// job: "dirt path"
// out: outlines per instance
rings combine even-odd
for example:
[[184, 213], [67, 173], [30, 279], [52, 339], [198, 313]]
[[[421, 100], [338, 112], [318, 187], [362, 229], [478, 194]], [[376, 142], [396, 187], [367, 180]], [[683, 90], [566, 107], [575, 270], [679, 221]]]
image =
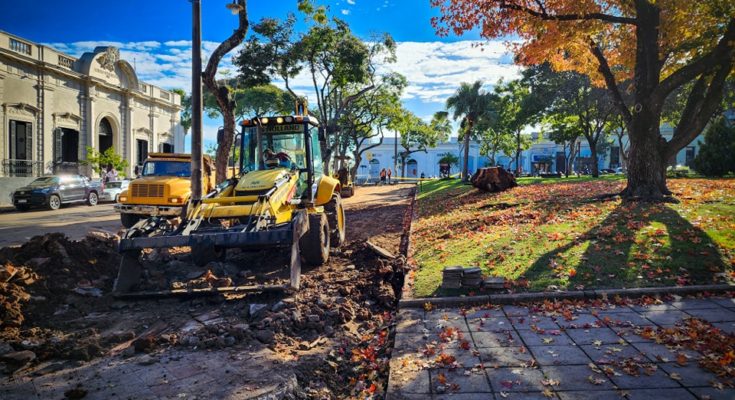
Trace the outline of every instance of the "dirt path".
[[[381, 260], [363, 244], [367, 239], [397, 254], [403, 229], [402, 222], [411, 192], [411, 186], [358, 188], [356, 196], [345, 201], [349, 243], [332, 251], [329, 264], [304, 271], [301, 291], [292, 295], [255, 295], [224, 298], [195, 298], [119, 302], [109, 296], [117, 258], [113, 241], [98, 236], [78, 243], [54, 237], [16, 249], [0, 249], [0, 283], [9, 266], [21, 272], [22, 281], [15, 278], [0, 286], [0, 298], [6, 298], [0, 340], [0, 398], [106, 398], [250, 398], [262, 393], [294, 393], [301, 398], [342, 398], [383, 391], [386, 385], [391, 320], [396, 302], [395, 289], [402, 281], [402, 260]], [[207, 265], [219, 279], [247, 280], [254, 279], [267, 280], [286, 270], [283, 254], [271, 252], [240, 254], [234, 253], [225, 261]], [[192, 273], [186, 252], [174, 252], [149, 256], [147, 273], [150, 281], [166, 279], [170, 271]], [[86, 297], [73, 292], [76, 287], [90, 295], [100, 288], [102, 297]]]

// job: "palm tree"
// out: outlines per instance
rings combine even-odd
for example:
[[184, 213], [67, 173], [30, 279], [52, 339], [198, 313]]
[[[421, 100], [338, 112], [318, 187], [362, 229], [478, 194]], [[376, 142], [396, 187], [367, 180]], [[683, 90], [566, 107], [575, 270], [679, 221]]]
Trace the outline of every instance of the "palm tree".
[[469, 180], [468, 165], [470, 138], [475, 125], [481, 114], [485, 112], [488, 106], [489, 95], [481, 90], [483, 82], [479, 80], [471, 84], [463, 82], [453, 96], [449, 97], [446, 101], [446, 109], [453, 111], [453, 120], [462, 119], [461, 129], [464, 131], [464, 155], [462, 171], [462, 179], [466, 181]]

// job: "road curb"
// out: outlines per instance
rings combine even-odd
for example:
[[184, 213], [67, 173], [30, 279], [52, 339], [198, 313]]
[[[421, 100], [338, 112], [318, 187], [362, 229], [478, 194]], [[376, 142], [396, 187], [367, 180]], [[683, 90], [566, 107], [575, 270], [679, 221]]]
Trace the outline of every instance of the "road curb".
[[418, 267], [413, 259], [413, 255], [414, 251], [413, 244], [414, 223], [417, 215], [417, 199], [419, 192], [419, 187], [415, 184], [410, 203], [406, 212], [404, 227], [404, 235], [401, 239], [401, 253], [406, 257], [406, 273], [404, 277], [404, 282], [401, 291], [401, 301], [412, 299], [414, 280], [414, 276], [411, 272], [416, 271]]
[[516, 293], [512, 294], [495, 294], [478, 296], [421, 298], [403, 299], [399, 301], [399, 309], [408, 308], [423, 308], [426, 303], [438, 308], [491, 304], [515, 304], [548, 300], [579, 300], [608, 298], [617, 296], [632, 298], [646, 296], [674, 295], [685, 295], [705, 292], [716, 293], [735, 291], [735, 285], [723, 284], [715, 285], [701, 285], [666, 287], [652, 287], [621, 289], [607, 289], [576, 291]]

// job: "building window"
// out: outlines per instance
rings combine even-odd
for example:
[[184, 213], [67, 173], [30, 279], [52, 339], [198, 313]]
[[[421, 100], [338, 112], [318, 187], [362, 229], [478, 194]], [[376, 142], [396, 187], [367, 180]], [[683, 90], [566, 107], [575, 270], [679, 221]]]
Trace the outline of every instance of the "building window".
[[160, 96], [162, 99], [169, 100], [170, 98], [170, 93], [166, 91], [161, 90], [160, 92]]
[[148, 86], [145, 84], [141, 84], [143, 83], [139, 84], [139, 90], [142, 92], [147, 93], [148, 91]]
[[138, 165], [142, 166], [145, 160], [148, 156], [148, 141], [139, 139], [137, 139], [136, 142], [137, 146], [136, 161], [136, 165]]
[[16, 52], [24, 54], [31, 55], [31, 45], [27, 43], [11, 38], [10, 39], [10, 49]]
[[693, 146], [688, 146], [686, 149], [685, 160], [685, 164], [686, 166], [691, 167], [692, 164], [695, 157], [695, 147]]
[[609, 168], [613, 168], [611, 169], [618, 168], [620, 165], [620, 147], [616, 146], [612, 146], [610, 149], [610, 159]]
[[111, 124], [107, 118], [103, 118], [100, 122], [98, 129], [99, 145], [99, 149], [100, 153], [104, 153], [108, 149], [113, 147], [113, 132]]
[[58, 57], [58, 64], [61, 66], [71, 69], [73, 69], [74, 60], [70, 58], [60, 55]]
[[161, 146], [161, 152], [164, 153], [174, 153], [174, 148], [173, 144], [167, 143], [162, 143]]

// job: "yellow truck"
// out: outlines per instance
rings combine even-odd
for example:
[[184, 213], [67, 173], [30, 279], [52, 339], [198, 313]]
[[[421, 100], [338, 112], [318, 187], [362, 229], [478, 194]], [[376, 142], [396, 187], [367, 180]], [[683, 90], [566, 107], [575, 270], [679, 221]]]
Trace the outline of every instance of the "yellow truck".
[[[120, 214], [121, 223], [126, 228], [130, 228], [142, 219], [154, 216], [158, 216], [175, 218], [185, 215], [185, 207], [189, 200], [191, 189], [191, 154], [159, 153], [150, 153], [143, 165], [141, 177], [131, 182], [127, 190], [121, 193], [118, 198], [118, 202], [114, 207]], [[214, 188], [214, 170], [212, 160], [205, 154], [203, 158], [202, 175], [203, 193], [210, 193]]]

